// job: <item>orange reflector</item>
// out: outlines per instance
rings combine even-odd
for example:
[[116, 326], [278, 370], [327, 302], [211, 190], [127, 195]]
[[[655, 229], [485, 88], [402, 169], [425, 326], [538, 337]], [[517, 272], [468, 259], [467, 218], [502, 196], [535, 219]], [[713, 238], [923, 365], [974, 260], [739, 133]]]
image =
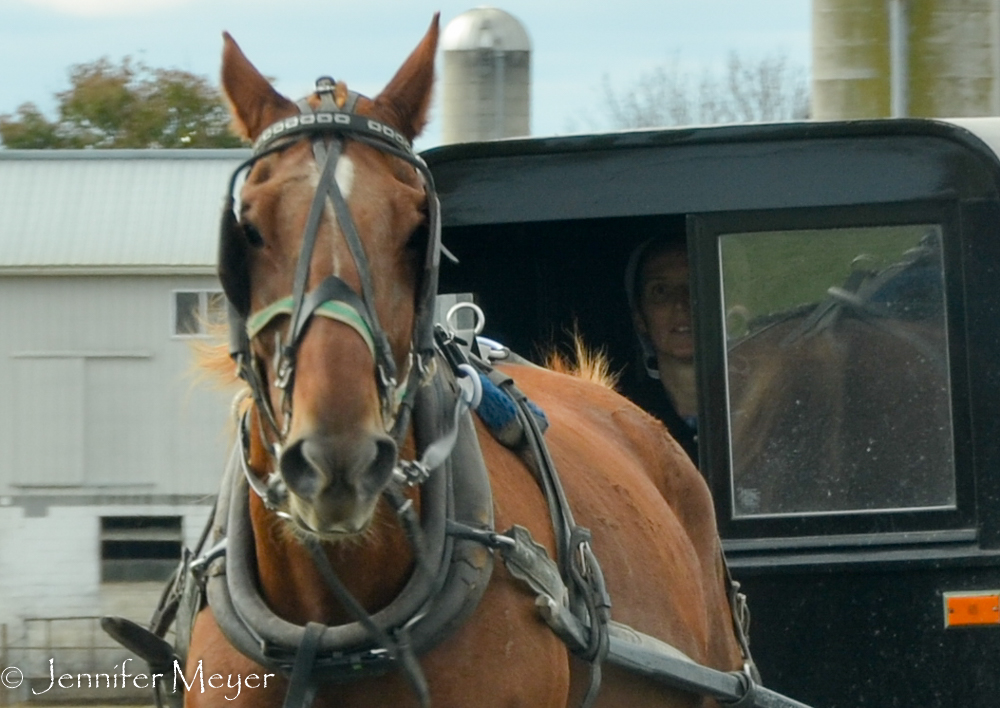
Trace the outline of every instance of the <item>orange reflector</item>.
[[944, 593], [945, 615], [945, 627], [992, 625], [1000, 625], [1000, 591], [981, 591], [969, 593]]

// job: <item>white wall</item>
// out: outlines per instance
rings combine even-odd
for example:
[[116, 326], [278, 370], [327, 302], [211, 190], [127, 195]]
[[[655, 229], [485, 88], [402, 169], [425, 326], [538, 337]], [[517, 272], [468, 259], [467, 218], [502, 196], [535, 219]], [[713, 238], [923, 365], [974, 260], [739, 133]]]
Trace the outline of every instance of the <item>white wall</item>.
[[183, 528], [186, 546], [194, 547], [212, 508], [208, 505], [132, 505], [116, 504], [65, 506], [57, 505], [27, 509], [17, 506], [0, 506], [0, 623], [7, 623], [14, 641], [22, 620], [31, 617], [61, 617], [85, 615], [121, 614], [144, 624], [148, 621], [164, 583], [100, 583], [100, 517], [105, 516], [183, 516]]
[[0, 392], [0, 449], [12, 452], [0, 457], [0, 495], [76, 492], [201, 495], [214, 493], [230, 439], [228, 413], [233, 391], [214, 390], [196, 382], [190, 339], [174, 337], [172, 301], [175, 289], [218, 289], [214, 276], [159, 277], [46, 277], [0, 277]]
[[[198, 385], [190, 339], [173, 336], [173, 294], [175, 290], [218, 290], [214, 276], [0, 276], [0, 451], [0, 585], [0, 624], [6, 624], [11, 661], [37, 659], [38, 653], [18, 656], [18, 647], [37, 642], [39, 624], [25, 619], [119, 614], [147, 624], [164, 583], [102, 583], [100, 579], [100, 517], [105, 516], [183, 516], [183, 533], [190, 548], [196, 543], [218, 488], [232, 434], [228, 411], [233, 393]], [[94, 623], [61, 623], [60, 642], [93, 641], [82, 635]]]

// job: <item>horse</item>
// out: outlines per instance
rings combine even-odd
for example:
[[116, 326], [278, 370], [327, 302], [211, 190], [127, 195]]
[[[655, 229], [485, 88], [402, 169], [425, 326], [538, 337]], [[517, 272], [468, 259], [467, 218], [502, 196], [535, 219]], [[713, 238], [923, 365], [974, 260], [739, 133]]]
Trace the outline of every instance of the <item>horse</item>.
[[954, 505], [956, 492], [951, 474], [954, 464], [945, 313], [939, 239], [929, 237], [903, 259], [880, 272], [856, 270], [842, 287], [831, 287], [825, 300], [760, 318], [746, 335], [731, 344], [727, 353], [733, 461], [734, 511], [736, 515], [781, 515], [943, 507]]
[[[187, 707], [280, 705], [294, 691], [305, 705], [350, 707], [411, 705], [555, 708], [581, 704], [593, 684], [593, 662], [578, 657], [541, 617], [536, 592], [506, 563], [480, 575], [504, 540], [466, 524], [468, 589], [477, 599], [419, 652], [408, 651], [403, 630], [390, 634], [376, 620], [424, 572], [420, 515], [428, 504], [420, 483], [433, 484], [437, 464], [405, 465], [435, 447], [423, 440], [410, 410], [448, 365], [428, 342], [427, 304], [436, 290], [437, 206], [430, 177], [407, 147], [427, 122], [439, 29], [436, 15], [424, 38], [374, 100], [352, 93], [342, 81], [323, 78], [314, 93], [297, 103], [279, 94], [225, 33], [221, 83], [239, 133], [257, 146], [240, 191], [238, 212], [226, 211], [220, 246], [220, 277], [237, 325], [230, 324], [238, 364], [253, 393], [244, 403], [236, 455], [247, 479], [229, 503], [246, 508], [251, 535], [243, 557], [230, 541], [228, 561], [244, 563], [267, 612], [302, 629], [302, 643], [289, 649], [287, 676], [233, 646], [210, 590], [207, 605], [197, 605], [183, 670]], [[605, 385], [528, 364], [497, 362], [498, 380], [508, 376], [531, 403], [532, 426], [544, 419], [544, 441], [585, 542], [572, 546], [600, 567], [615, 619], [669, 643], [702, 665], [735, 672], [746, 666], [727, 595], [729, 588], [709, 490], [698, 472], [660, 424]], [[488, 474], [489, 496], [475, 523], [491, 520], [495, 529], [521, 528], [552, 559], [564, 551], [539, 474], [476, 415], [472, 442]], [[303, 654], [315, 655], [318, 633], [354, 623], [375, 647], [347, 667], [345, 683], [296, 685]], [[605, 665], [595, 706], [714, 706], [716, 701]], [[363, 669], [389, 654], [396, 659], [370, 675]], [[441, 416], [447, 439], [452, 409], [449, 402]], [[456, 489], [469, 470], [455, 471]]]

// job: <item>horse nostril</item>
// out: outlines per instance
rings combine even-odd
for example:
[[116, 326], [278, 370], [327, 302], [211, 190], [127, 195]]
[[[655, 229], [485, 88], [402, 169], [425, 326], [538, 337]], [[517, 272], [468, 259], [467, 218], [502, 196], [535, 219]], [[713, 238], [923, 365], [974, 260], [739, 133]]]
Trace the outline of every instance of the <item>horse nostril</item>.
[[370, 485], [379, 492], [389, 480], [397, 460], [397, 448], [395, 443], [390, 437], [379, 437], [375, 439], [376, 452], [375, 457], [369, 468]]
[[303, 451], [304, 440], [299, 440], [283, 450], [279, 463], [282, 476], [288, 488], [298, 496], [306, 499], [313, 498], [318, 492], [320, 488], [320, 473], [310, 462], [306, 457]]
[[314, 499], [328, 487], [370, 495], [378, 494], [389, 480], [396, 462], [397, 454], [396, 443], [388, 436], [374, 435], [349, 444], [336, 438], [318, 437], [306, 437], [291, 444], [282, 452], [279, 463], [282, 476], [290, 491], [303, 499]]

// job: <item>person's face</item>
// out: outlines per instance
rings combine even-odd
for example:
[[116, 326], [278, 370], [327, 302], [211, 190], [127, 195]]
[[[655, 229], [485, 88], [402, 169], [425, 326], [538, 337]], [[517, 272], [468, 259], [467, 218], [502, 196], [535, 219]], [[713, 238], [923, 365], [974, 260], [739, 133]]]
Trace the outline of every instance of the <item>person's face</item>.
[[668, 250], [653, 254], [644, 262], [639, 279], [639, 312], [635, 314], [635, 324], [638, 331], [649, 338], [659, 358], [665, 356], [685, 362], [693, 361], [694, 351], [694, 341], [692, 332], [689, 281], [689, 267], [686, 252], [679, 250]]

